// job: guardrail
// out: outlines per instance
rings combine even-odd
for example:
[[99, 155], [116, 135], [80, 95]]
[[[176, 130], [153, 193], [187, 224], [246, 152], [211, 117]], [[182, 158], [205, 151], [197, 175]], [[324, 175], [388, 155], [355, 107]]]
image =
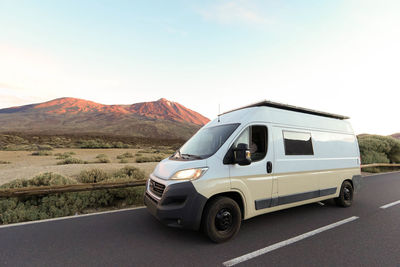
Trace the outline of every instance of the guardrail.
[[[46, 195], [59, 193], [87, 191], [107, 189], [125, 188], [130, 187], [144, 186], [146, 184], [146, 180], [137, 180], [139, 181], [124, 182], [102, 183], [95, 183], [77, 184], [54, 186], [46, 186], [34, 187], [18, 188], [4, 189], [0, 189], [0, 198], [5, 197], [14, 197], [29, 196]], [[361, 165], [361, 168], [374, 167], [400, 167], [400, 164], [376, 163], [371, 164], [367, 164]]]
[[58, 193], [73, 192], [87, 191], [107, 189], [111, 189], [132, 187], [143, 186], [146, 184], [146, 180], [139, 180], [137, 181], [124, 182], [102, 183], [95, 183], [77, 184], [54, 186], [46, 186], [32, 187], [20, 188], [0, 189], [0, 197], [11, 197], [30, 196], [45, 195]]

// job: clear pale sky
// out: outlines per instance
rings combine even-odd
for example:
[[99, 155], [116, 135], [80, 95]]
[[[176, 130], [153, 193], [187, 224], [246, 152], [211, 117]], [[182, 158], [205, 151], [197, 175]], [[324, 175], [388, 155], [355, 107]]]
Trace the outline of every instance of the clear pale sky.
[[387, 135], [400, 131], [399, 117], [400, 67], [400, 1], [345, 0], [341, 1], [247, 1], [243, 0], [223, 1], [70, 1], [0, 0], [0, 108], [45, 101], [64, 96], [81, 98], [105, 104], [126, 104], [156, 100], [162, 97], [178, 102], [212, 119], [217, 116], [219, 103], [221, 112], [265, 99], [350, 116], [356, 133], [371, 133]]

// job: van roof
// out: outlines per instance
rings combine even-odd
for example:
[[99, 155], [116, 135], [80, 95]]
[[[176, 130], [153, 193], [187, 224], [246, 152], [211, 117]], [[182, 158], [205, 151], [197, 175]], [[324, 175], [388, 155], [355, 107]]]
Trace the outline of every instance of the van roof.
[[309, 114], [326, 117], [338, 119], [342, 120], [347, 119], [350, 117], [341, 115], [330, 113], [319, 111], [314, 110], [310, 109], [286, 104], [264, 100], [265, 101], [258, 102], [248, 105], [235, 109], [225, 112], [219, 115], [222, 115], [235, 111], [247, 108], [265, 106], [280, 109], [292, 111]]

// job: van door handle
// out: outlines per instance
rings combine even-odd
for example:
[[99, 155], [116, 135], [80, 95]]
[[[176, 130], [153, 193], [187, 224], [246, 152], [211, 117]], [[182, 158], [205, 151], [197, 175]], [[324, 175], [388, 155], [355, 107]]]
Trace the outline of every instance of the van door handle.
[[267, 173], [271, 173], [272, 171], [272, 163], [273, 162], [269, 161], [267, 163]]

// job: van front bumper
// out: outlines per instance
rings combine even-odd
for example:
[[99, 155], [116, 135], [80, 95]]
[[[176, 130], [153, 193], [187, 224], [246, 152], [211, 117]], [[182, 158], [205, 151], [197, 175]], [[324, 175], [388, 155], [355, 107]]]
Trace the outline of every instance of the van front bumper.
[[149, 186], [147, 186], [144, 198], [144, 202], [149, 212], [160, 221], [168, 226], [189, 229], [198, 230], [200, 226], [203, 209], [207, 200], [207, 198], [197, 192], [191, 181], [168, 185], [165, 189], [160, 200], [156, 198], [149, 192]]

